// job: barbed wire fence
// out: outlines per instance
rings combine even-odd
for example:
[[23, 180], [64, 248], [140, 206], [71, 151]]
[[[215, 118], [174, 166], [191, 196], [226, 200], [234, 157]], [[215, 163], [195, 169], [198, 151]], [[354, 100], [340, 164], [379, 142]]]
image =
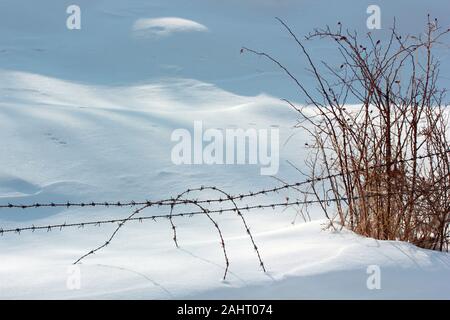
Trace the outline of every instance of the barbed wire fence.
[[[105, 242], [81, 256], [73, 264], [78, 264], [83, 260], [110, 245], [120, 230], [128, 222], [158, 221], [164, 219], [169, 220], [172, 229], [174, 245], [178, 248], [177, 229], [173, 218], [191, 217], [201, 215], [207, 217], [217, 232], [225, 263], [225, 268], [223, 279], [226, 279], [230, 263], [222, 230], [214, 215], [226, 213], [237, 214], [250, 240], [262, 270], [266, 273], [266, 268], [259, 249], [245, 217], [243, 213], [257, 210], [283, 208], [294, 206], [317, 204], [323, 204], [330, 205], [331, 203], [344, 202], [361, 198], [374, 197], [383, 197], [398, 193], [387, 194], [373, 193], [350, 199], [345, 197], [308, 200], [301, 201], [297, 199], [293, 200], [288, 197], [283, 201], [241, 205], [237, 203], [247, 199], [293, 189], [298, 192], [300, 186], [328, 180], [345, 175], [339, 172], [324, 176], [316, 177], [293, 183], [285, 183], [281, 186], [233, 195], [215, 186], [203, 186], [188, 189], [174, 197], [155, 201], [146, 200], [142, 201], [114, 201], [70, 202], [60, 203], [56, 202], [24, 204], [0, 204], [0, 209], [24, 209], [61, 207], [68, 208], [76, 207], [80, 208], [99, 207], [137, 207], [128, 216], [121, 218], [98, 220], [92, 220], [69, 223], [62, 223], [5, 228], [0, 228], [0, 236], [13, 233], [19, 235], [24, 232], [63, 230], [69, 228], [77, 228], [82, 229], [87, 226], [101, 226], [109, 224], [117, 224], [117, 226]], [[375, 169], [416, 160], [429, 158], [450, 153], [450, 149], [444, 152], [428, 154], [391, 162], [374, 165], [369, 169]], [[151, 207], [170, 207], [170, 213], [138, 216], [144, 211]], [[200, 199], [190, 196], [194, 193], [200, 193], [210, 191], [220, 194], [217, 198]], [[181, 212], [174, 212], [175, 207], [195, 206], [196, 210], [185, 210]], [[207, 207], [215, 203], [228, 205], [224, 208], [211, 209]], [[364, 169], [356, 169], [349, 173], [355, 174]]]

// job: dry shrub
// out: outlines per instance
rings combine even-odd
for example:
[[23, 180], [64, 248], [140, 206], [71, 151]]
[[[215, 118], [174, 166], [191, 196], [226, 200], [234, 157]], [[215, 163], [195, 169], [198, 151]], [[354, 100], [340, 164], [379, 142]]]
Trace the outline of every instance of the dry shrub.
[[449, 108], [444, 102], [445, 90], [438, 89], [439, 63], [432, 53], [449, 30], [440, 28], [437, 20], [428, 19], [425, 31], [421, 36], [400, 36], [397, 32], [395, 25], [390, 29], [389, 40], [385, 43], [374, 39], [370, 31], [361, 41], [356, 32], [344, 31], [340, 22], [334, 30], [329, 27], [314, 30], [305, 40], [331, 40], [336, 46], [343, 63], [334, 67], [325, 61], [315, 62], [303, 43], [283, 21], [278, 19], [297, 43], [301, 53], [307, 60], [310, 71], [317, 84], [316, 90], [309, 90], [281, 63], [268, 54], [245, 48], [243, 49], [267, 58], [279, 65], [296, 83], [307, 102], [305, 106], [299, 107], [286, 100], [301, 116], [298, 125], [308, 131], [312, 139], [307, 147], [311, 152], [307, 163], [310, 170], [310, 178], [338, 174], [331, 179], [311, 184], [304, 194], [320, 199], [343, 199], [337, 202], [320, 204], [332, 227], [339, 225], [350, 229], [362, 235], [378, 239], [407, 241], [421, 247], [439, 250], [448, 250], [450, 235], [449, 225], [450, 207], [450, 181]]

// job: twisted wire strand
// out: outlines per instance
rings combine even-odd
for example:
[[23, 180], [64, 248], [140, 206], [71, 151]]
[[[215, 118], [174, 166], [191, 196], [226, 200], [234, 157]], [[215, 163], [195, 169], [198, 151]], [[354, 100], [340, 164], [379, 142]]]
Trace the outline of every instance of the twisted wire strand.
[[[79, 207], [83, 208], [92, 207], [123, 207], [144, 206], [148, 207], [155, 206], [168, 206], [188, 204], [185, 200], [181, 200], [177, 197], [173, 198], [174, 197], [156, 201], [144, 200], [146, 201], [124, 201], [126, 202], [117, 201], [107, 202], [109, 201], [99, 202], [71, 202], [59, 203], [55, 202], [47, 203], [21, 204], [14, 204], [10, 203], [0, 205], [0, 209], [10, 209], [14, 208], [19, 209], [25, 209], [45, 207]], [[287, 189], [301, 186], [310, 183], [323, 181], [350, 174], [353, 174], [367, 170], [367, 169], [360, 168], [343, 173], [345, 172], [334, 173], [326, 176], [322, 176], [308, 179], [298, 182], [285, 184], [281, 186], [250, 192], [232, 196], [232, 199], [227, 197], [214, 199], [195, 200], [197, 204], [208, 204], [233, 200], [241, 200], [245, 198], [273, 193]], [[424, 159], [436, 156], [443, 155], [450, 153], [450, 150], [447, 151], [423, 155], [371, 166], [368, 169], [375, 169], [408, 162], [419, 159]], [[183, 195], [197, 191], [202, 191], [208, 189], [213, 190], [217, 190], [217, 187], [213, 186], [209, 187], [205, 186], [188, 189], [179, 195]]]

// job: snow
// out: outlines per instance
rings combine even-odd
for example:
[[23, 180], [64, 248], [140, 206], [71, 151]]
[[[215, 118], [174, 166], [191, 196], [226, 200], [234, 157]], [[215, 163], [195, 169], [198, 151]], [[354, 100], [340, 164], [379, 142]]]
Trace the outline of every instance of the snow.
[[[78, 242], [79, 247], [93, 245], [103, 239], [97, 229], [82, 232], [91, 239], [79, 239], [79, 232], [44, 234], [38, 243], [25, 256], [15, 247], [3, 248], [1, 273], [16, 275], [3, 278], [2, 298], [113, 298], [130, 299], [153, 298], [165, 299], [169, 298], [208, 299], [215, 298], [238, 299], [347, 298], [355, 299], [370, 298], [426, 298], [449, 299], [449, 260], [445, 255], [394, 241], [378, 241], [357, 236], [347, 231], [336, 233], [323, 230], [325, 221], [319, 220], [313, 222], [288, 226], [273, 222], [273, 217], [265, 217], [260, 221], [262, 214], [247, 214], [256, 232], [255, 236], [268, 269], [268, 273], [258, 272], [258, 261], [241, 229], [229, 218], [222, 222], [227, 235], [227, 247], [230, 255], [231, 269], [226, 281], [221, 280], [224, 267], [217, 238], [208, 222], [200, 218], [178, 223], [181, 248], [176, 249], [170, 239], [171, 235], [168, 223], [153, 223], [129, 226], [120, 235], [113, 246], [91, 258], [81, 265], [81, 290], [66, 290], [67, 265], [79, 251], [67, 247], [67, 241]], [[368, 265], [379, 265], [381, 269], [381, 290], [368, 290], [366, 286]], [[22, 234], [20, 242], [29, 242], [34, 238]]]
[[[315, 27], [340, 20], [364, 32], [367, 2], [348, 2], [339, 6], [321, 1], [231, 1], [224, 3], [205, 1], [77, 1], [82, 13], [82, 29], [70, 31], [65, 28], [66, 10], [64, 3], [45, 0], [35, 7], [22, 0], [6, 0], [0, 4], [0, 203], [156, 200], [174, 196], [188, 188], [213, 184], [233, 194], [280, 184], [271, 177], [260, 175], [259, 165], [205, 165], [177, 166], [172, 163], [170, 134], [179, 127], [192, 130], [194, 121], [201, 120], [207, 128], [280, 128], [280, 169], [277, 177], [290, 182], [303, 179], [285, 160], [301, 167], [307, 154], [302, 147], [307, 140], [306, 133], [293, 129], [297, 115], [279, 99], [290, 98], [302, 103], [297, 90], [277, 68], [255, 56], [238, 54], [242, 45], [271, 52], [282, 57], [309, 86], [309, 77], [291, 41], [273, 19], [275, 15], [286, 18], [301, 35]], [[135, 299], [172, 298], [450, 298], [450, 255], [418, 248], [406, 243], [363, 238], [346, 230], [335, 232], [328, 229], [319, 210], [312, 210], [312, 222], [304, 223], [297, 217], [295, 208], [256, 210], [245, 214], [268, 271], [263, 273], [241, 221], [234, 213], [216, 216], [223, 232], [230, 261], [228, 278], [223, 282], [224, 263], [218, 236], [211, 222], [201, 216], [175, 219], [180, 249], [172, 242], [172, 231], [168, 220], [127, 223], [107, 248], [84, 260], [81, 265], [81, 289], [72, 291], [67, 288], [70, 266], [78, 257], [106, 241], [116, 225], [2, 235], [0, 242], [0, 298], [98, 299], [103, 298]], [[0, 209], [0, 228], [126, 217], [131, 208], [97, 208], [42, 208], [27, 210]], [[425, 20], [424, 11], [437, 15], [443, 24], [449, 23], [447, 3], [407, 2], [414, 10], [403, 10], [406, 1], [380, 2], [386, 17], [396, 14], [398, 23], [414, 33], [418, 31], [417, 21]], [[374, 265], [381, 269], [381, 289], [369, 290], [367, 268]], [[248, 203], [267, 203], [297, 197], [293, 190], [252, 200]], [[326, 45], [313, 43], [314, 57], [334, 58]], [[449, 74], [448, 52], [443, 52], [442, 74]], [[168, 213], [167, 207], [144, 210], [143, 215]], [[202, 196], [218, 196], [211, 191]]]
[[200, 31], [201, 32], [209, 30], [207, 27], [201, 24], [191, 20], [175, 17], [166, 17], [162, 18], [144, 19], [139, 19], [135, 22], [132, 29], [142, 35], [167, 36], [173, 33], [178, 32]]

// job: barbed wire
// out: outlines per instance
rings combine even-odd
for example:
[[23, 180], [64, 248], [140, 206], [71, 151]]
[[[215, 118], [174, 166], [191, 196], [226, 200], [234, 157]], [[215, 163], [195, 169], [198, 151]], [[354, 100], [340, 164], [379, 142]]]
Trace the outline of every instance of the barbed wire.
[[396, 164], [400, 164], [416, 160], [429, 158], [450, 153], [450, 150], [441, 152], [433, 153], [375, 165], [367, 168], [362, 168], [351, 170], [347, 172], [340, 172], [318, 177], [307, 179], [299, 182], [291, 183], [287, 183], [281, 186], [259, 190], [253, 192], [243, 193], [230, 197], [222, 198], [198, 200], [185, 200], [179, 199], [180, 195], [207, 190], [213, 190], [218, 191], [218, 188], [214, 186], [203, 186], [188, 189], [175, 198], [173, 197], [161, 200], [155, 201], [146, 200], [142, 201], [123, 201], [85, 202], [71, 202], [59, 203], [55, 202], [45, 203], [23, 204], [13, 204], [11, 203], [0, 205], [0, 209], [25, 209], [47, 207], [79, 207], [83, 208], [92, 207], [123, 207], [144, 206], [148, 207], [157, 206], [170, 206], [188, 204], [193, 201], [198, 204], [208, 204], [233, 200], [241, 200], [245, 198], [269, 194], [315, 182], [319, 182], [350, 174], [354, 174], [363, 171], [386, 167]]
[[[10, 228], [4, 229], [0, 228], [0, 236], [9, 233], [14, 233], [19, 234], [23, 231], [33, 231], [45, 230], [48, 232], [52, 231], [56, 229], [62, 230], [66, 228], [71, 228], [75, 227], [82, 228], [86, 226], [100, 226], [106, 224], [120, 223], [126, 221], [137, 221], [141, 222], [150, 220], [155, 221], [162, 219], [168, 219], [178, 217], [191, 217], [199, 215], [204, 215], [204, 211], [200, 210], [194, 211], [176, 213], [137, 217], [127, 217], [123, 218], [99, 220], [80, 222], [43, 225], [38, 226], [32, 225], [33, 226]], [[308, 204], [324, 203], [328, 203], [342, 201], [349, 201], [351, 198], [345, 197], [341, 197], [339, 198], [335, 198], [315, 200], [299, 201], [289, 201], [265, 204], [253, 205], [249, 205], [237, 207], [208, 210], [208, 213], [215, 213], [222, 214], [227, 212], [246, 211], [257, 209], [262, 209], [292, 206]], [[357, 196], [351, 197], [352, 200], [357, 200], [363, 198], [386, 196], [389, 194], [385, 193], [383, 194], [377, 194], [362, 196], [361, 197]], [[398, 194], [394, 192], [391, 194]]]
[[[106, 207], [113, 206], [119, 207], [130, 206], [141, 206], [125, 218], [117, 219], [100, 220], [58, 224], [53, 224], [37, 226], [17, 227], [4, 229], [0, 227], [0, 235], [11, 233], [19, 234], [23, 231], [45, 230], [49, 232], [55, 229], [61, 230], [72, 227], [84, 228], [86, 226], [95, 225], [99, 226], [113, 223], [117, 223], [117, 227], [105, 242], [78, 258], [74, 263], [74, 265], [108, 246], [127, 221], [140, 221], [151, 220], [156, 221], [163, 218], [169, 219], [173, 232], [174, 244], [178, 247], [176, 228], [173, 217], [191, 217], [197, 215], [203, 215], [207, 217], [215, 228], [219, 236], [225, 262], [225, 271], [223, 277], [225, 281], [230, 264], [223, 234], [219, 225], [212, 215], [214, 213], [234, 212], [239, 216], [248, 235], [259, 260], [259, 264], [263, 271], [266, 271], [261, 255], [245, 218], [241, 211], [259, 209], [305, 205], [317, 203], [329, 205], [331, 202], [352, 201], [362, 198], [386, 196], [400, 192], [367, 194], [363, 196], [342, 197], [326, 199], [321, 199], [298, 201], [290, 201], [287, 196], [286, 201], [266, 204], [238, 206], [236, 201], [241, 201], [245, 198], [268, 194], [292, 188], [298, 190], [299, 186], [356, 173], [366, 169], [356, 169], [351, 171], [334, 173], [326, 176], [315, 177], [291, 184], [285, 182], [282, 186], [236, 195], [232, 195], [214, 186], [210, 187], [203, 186], [186, 190], [175, 197], [157, 201], [150, 201], [108, 202], [73, 203], [69, 202], [63, 203], [39, 203], [23, 205], [14, 204], [0, 205], [0, 208], [19, 208], [23, 209], [45, 207], [91, 207], [102, 206]], [[448, 154], [450, 150], [443, 152], [431, 154], [375, 165], [369, 168], [374, 169], [419, 159], [430, 158], [434, 156]], [[225, 197], [204, 200], [185, 198], [192, 192], [216, 191]], [[165, 214], [136, 217], [140, 213], [151, 206], [170, 206], [170, 214]], [[200, 211], [173, 213], [174, 208], [180, 205], [195, 205]], [[234, 207], [211, 210], [204, 207], [205, 203], [209, 205], [213, 203], [231, 203]]]

